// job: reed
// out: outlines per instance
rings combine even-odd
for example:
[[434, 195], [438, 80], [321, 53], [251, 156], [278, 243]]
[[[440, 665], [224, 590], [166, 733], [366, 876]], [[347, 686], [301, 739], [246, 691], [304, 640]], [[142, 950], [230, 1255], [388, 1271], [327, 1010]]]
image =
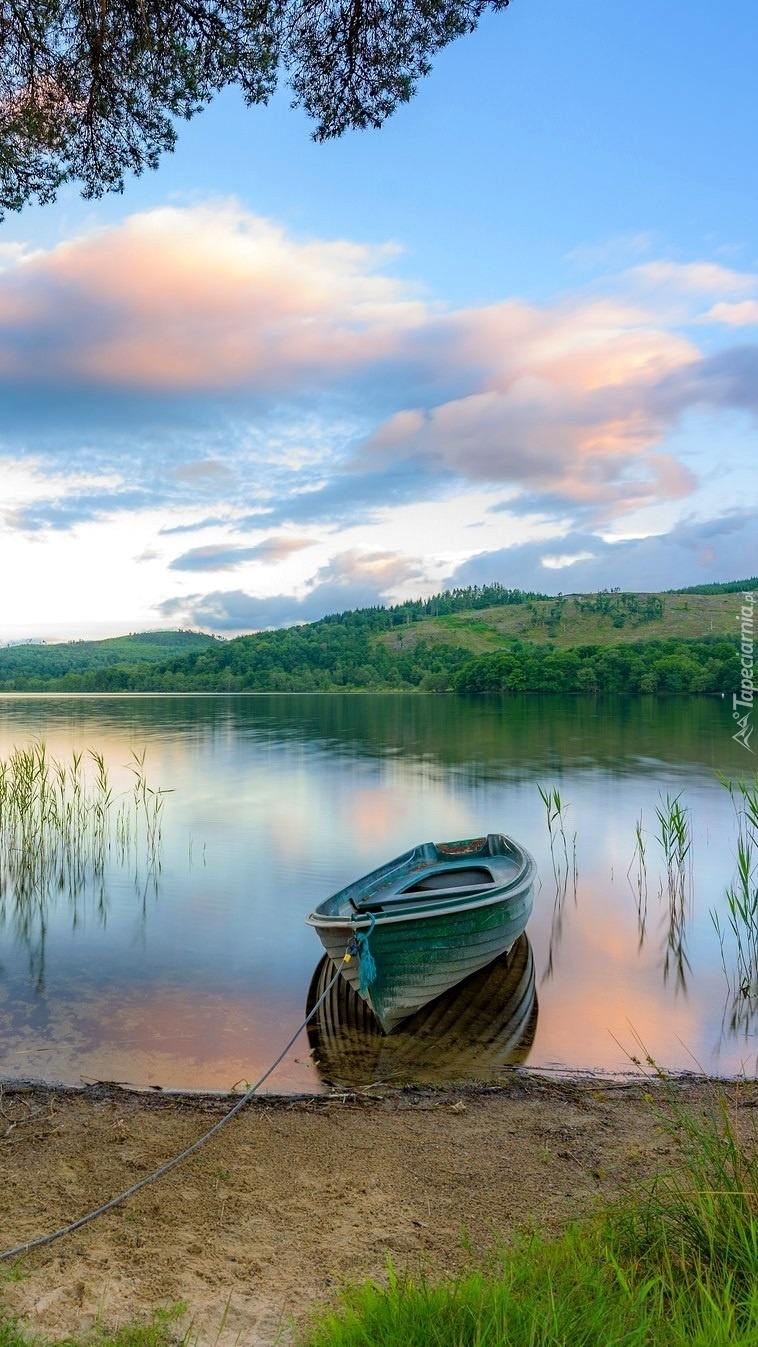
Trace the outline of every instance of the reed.
[[153, 873], [160, 865], [162, 811], [166, 792], [150, 787], [145, 770], [145, 754], [133, 754], [134, 788], [125, 802], [116, 798], [103, 753], [74, 751], [65, 762], [50, 755], [43, 740], [14, 749], [0, 764], [0, 928], [10, 920], [23, 943], [32, 949], [37, 981], [44, 974], [44, 940], [49, 902], [63, 896], [70, 902], [73, 924], [78, 925], [84, 899], [94, 895], [102, 919], [107, 911], [106, 870], [113, 857], [121, 862], [135, 857]]
[[[538, 790], [546, 811], [546, 819], [550, 842], [551, 858], [556, 882], [560, 882], [561, 874], [567, 877], [569, 872], [568, 848], [565, 823], [565, 816], [568, 805], [563, 801], [557, 788], [545, 791], [538, 783]], [[576, 834], [574, 834], [574, 871], [576, 874]], [[561, 865], [560, 856], [556, 854], [560, 846], [563, 854], [563, 869]]]
[[659, 828], [658, 838], [666, 864], [666, 885], [669, 901], [683, 903], [691, 887], [692, 877], [692, 866], [691, 849], [692, 845], [691, 826], [689, 810], [681, 804], [681, 793], [672, 798], [667, 792], [665, 799], [656, 810]]
[[[645, 832], [643, 828], [643, 814], [642, 809], [635, 826], [635, 847], [627, 873], [627, 877], [635, 892], [636, 900], [639, 944], [637, 949], [642, 950], [646, 934], [648, 899], [648, 889]], [[632, 885], [632, 872], [634, 868], [634, 882]]]
[[[737, 819], [736, 874], [733, 882], [726, 891], [726, 927], [722, 926], [719, 913], [712, 908], [711, 917], [720, 939], [724, 969], [735, 999], [731, 1017], [752, 1019], [758, 999], [758, 773], [751, 781], [742, 780], [734, 782], [721, 777], [722, 784], [729, 791]], [[727, 927], [732, 937], [734, 964], [728, 963], [726, 955]], [[746, 1004], [739, 1007], [740, 999]]]
[[137, 852], [141, 849], [148, 862], [148, 868], [154, 870], [160, 867], [162, 836], [162, 824], [165, 796], [171, 792], [165, 789], [150, 787], [145, 768], [146, 750], [140, 752], [132, 751], [130, 769], [134, 779], [131, 793], [119, 810], [116, 826], [116, 837], [121, 858], [126, 860], [132, 852]]
[[538, 790], [544, 806], [549, 837], [551, 858], [555, 884], [555, 893], [546, 964], [542, 978], [543, 982], [550, 979], [554, 973], [555, 959], [562, 937], [565, 905], [568, 889], [569, 878], [571, 875], [574, 904], [577, 899], [578, 870], [577, 855], [577, 832], [573, 833], [571, 862], [569, 862], [568, 840], [566, 830], [566, 812], [569, 806], [562, 798], [557, 787], [547, 790], [538, 784]]
[[663, 973], [665, 983], [673, 976], [677, 989], [685, 990], [690, 967], [686, 950], [687, 924], [690, 913], [693, 883], [691, 818], [689, 809], [681, 804], [681, 793], [673, 797], [667, 793], [656, 813], [658, 824], [658, 839], [666, 865], [665, 883], [661, 884], [660, 897], [667, 899], [667, 915], [664, 951]]

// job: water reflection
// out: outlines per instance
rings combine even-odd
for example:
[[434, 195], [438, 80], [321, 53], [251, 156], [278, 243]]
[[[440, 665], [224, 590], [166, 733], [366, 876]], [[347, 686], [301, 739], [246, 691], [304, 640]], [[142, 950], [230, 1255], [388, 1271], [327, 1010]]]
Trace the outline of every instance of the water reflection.
[[[711, 698], [445, 697], [430, 695], [374, 694], [359, 696], [324, 694], [136, 694], [92, 695], [0, 694], [0, 715], [5, 726], [22, 725], [25, 735], [60, 729], [88, 734], [91, 726], [107, 726], [108, 736], [137, 737], [140, 744], [179, 731], [184, 739], [226, 738], [240, 734], [255, 736], [262, 743], [303, 743], [315, 752], [334, 751], [375, 759], [397, 755], [469, 770], [475, 763], [477, 775], [525, 773], [533, 779], [551, 768], [579, 771], [610, 767], [619, 775], [645, 775], [665, 762], [669, 778], [687, 776], [689, 766], [742, 770], [744, 754], [732, 741], [729, 708]], [[667, 750], [675, 743], [675, 757]]]
[[[423, 839], [507, 831], [534, 853], [542, 880], [528, 928], [540, 991], [540, 1014], [529, 1062], [534, 1066], [628, 1068], [620, 1046], [631, 1024], [666, 1067], [739, 1071], [754, 1030], [754, 1002], [740, 994], [739, 943], [733, 960], [727, 885], [735, 863], [735, 811], [713, 768], [738, 776], [745, 759], [720, 700], [460, 699], [396, 694], [355, 696], [0, 697], [0, 758], [20, 743], [43, 738], [56, 756], [101, 749], [112, 766], [111, 784], [119, 801], [133, 790], [133, 754], [146, 748], [150, 777], [169, 789], [160, 865], [160, 902], [151, 874], [117, 866], [115, 838], [99, 883], [91, 866], [89, 887], [51, 884], [43, 903], [34, 884], [21, 904], [10, 885], [0, 892], [0, 1078], [27, 1072], [76, 1083], [81, 1074], [145, 1083], [217, 1089], [262, 1075], [303, 1017], [303, 999], [319, 952], [304, 918], [325, 896]], [[682, 787], [697, 856], [692, 901], [668, 903], [668, 883], [648, 819]], [[314, 1089], [315, 1065], [299, 1048], [277, 1073], [276, 1088]], [[718, 931], [727, 934], [730, 1000], [722, 1025], [725, 992]], [[403, 1063], [386, 1062], [387, 1041], [380, 1071], [402, 1070]], [[638, 833], [649, 854], [631, 857]], [[552, 800], [553, 836], [546, 826], [546, 798]], [[492, 1070], [485, 1053], [477, 1070]]]
[[687, 951], [688, 922], [691, 915], [691, 896], [678, 892], [668, 898], [667, 913], [664, 919], [663, 964], [663, 975], [664, 985], [672, 982], [677, 992], [686, 993], [690, 974], [692, 970]]
[[[534, 1041], [538, 1014], [533, 953], [528, 937], [522, 934], [508, 955], [503, 955], [456, 986], [403, 1022], [391, 1035], [385, 1036], [371, 1010], [342, 976], [333, 984], [309, 1025], [308, 1034], [313, 1060], [322, 1079], [332, 1085], [356, 1088], [379, 1082], [398, 1084], [488, 1079], [507, 1066], [525, 1062]], [[325, 955], [314, 972], [307, 999], [307, 1010], [310, 1014], [334, 976], [334, 963]]]

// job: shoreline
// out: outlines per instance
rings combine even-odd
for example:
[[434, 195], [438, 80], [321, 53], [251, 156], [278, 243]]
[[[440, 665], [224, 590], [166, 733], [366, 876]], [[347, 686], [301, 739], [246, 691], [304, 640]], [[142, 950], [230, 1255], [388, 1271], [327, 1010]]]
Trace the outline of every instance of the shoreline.
[[[676, 1148], [655, 1117], [666, 1096], [650, 1077], [616, 1082], [605, 1079], [557, 1080], [519, 1069], [502, 1082], [452, 1087], [408, 1087], [324, 1095], [254, 1095], [231, 1123], [170, 1172], [89, 1224], [0, 1268], [0, 1304], [30, 1332], [59, 1338], [100, 1325], [111, 1328], [181, 1302], [188, 1308], [177, 1324], [178, 1337], [191, 1324], [199, 1347], [273, 1347], [282, 1326], [305, 1320], [317, 1305], [334, 1300], [344, 1281], [385, 1277], [388, 1257], [396, 1267], [454, 1274], [501, 1237], [536, 1226], [550, 1234], [618, 1199], [676, 1161]], [[241, 1097], [130, 1090], [105, 1082], [83, 1087], [3, 1086], [0, 1096], [0, 1142], [4, 1180], [0, 1193], [0, 1224], [5, 1249], [33, 1240], [78, 1219], [149, 1175], [209, 1131]], [[689, 1076], [662, 1081], [686, 1105], [701, 1109], [725, 1091], [742, 1124], [752, 1125], [758, 1103], [758, 1082], [732, 1082]]]

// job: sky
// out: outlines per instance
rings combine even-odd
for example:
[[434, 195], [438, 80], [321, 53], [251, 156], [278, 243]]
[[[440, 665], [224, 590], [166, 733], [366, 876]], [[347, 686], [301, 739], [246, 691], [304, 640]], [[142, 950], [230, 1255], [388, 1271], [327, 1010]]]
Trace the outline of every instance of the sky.
[[233, 89], [180, 129], [177, 150], [119, 194], [87, 203], [68, 185], [54, 204], [7, 216], [0, 229], [0, 640], [97, 638], [150, 629], [195, 628], [223, 636], [317, 619], [328, 612], [425, 596], [448, 587], [492, 582], [554, 594], [614, 587], [652, 591], [758, 573], [755, 458], [758, 447], [758, 81], [758, 7], [750, 0], [670, 0], [633, 6], [607, 0], [514, 0], [436, 58], [432, 72], [385, 126], [318, 145], [285, 86], [265, 108], [246, 109]]

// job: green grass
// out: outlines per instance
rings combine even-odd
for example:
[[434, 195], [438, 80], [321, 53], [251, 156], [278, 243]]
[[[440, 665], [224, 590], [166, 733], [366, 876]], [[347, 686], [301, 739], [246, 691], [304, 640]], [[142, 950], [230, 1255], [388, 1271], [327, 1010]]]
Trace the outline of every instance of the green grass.
[[681, 1164], [642, 1193], [551, 1241], [537, 1234], [521, 1234], [511, 1246], [501, 1243], [460, 1277], [400, 1274], [390, 1264], [385, 1284], [371, 1281], [344, 1289], [338, 1306], [320, 1311], [300, 1336], [299, 1347], [523, 1347], [716, 1347], [758, 1345], [758, 1167], [738, 1138], [723, 1096], [717, 1090], [700, 1115], [680, 1108], [672, 1085], [654, 1107], [680, 1154]]
[[[80, 1335], [63, 1338], [56, 1337], [54, 1341], [55, 1347], [197, 1347], [192, 1325], [184, 1332], [177, 1329], [177, 1321], [186, 1314], [187, 1306], [181, 1302], [174, 1305], [157, 1309], [147, 1321], [133, 1321], [109, 1332], [99, 1323], [87, 1332]], [[15, 1317], [3, 1317], [0, 1291], [0, 1347], [49, 1347], [50, 1341], [42, 1335], [29, 1333]], [[225, 1314], [219, 1329], [219, 1335], [224, 1326]]]
[[[418, 641], [454, 643], [478, 654], [507, 647], [513, 640], [549, 642], [562, 649], [585, 644], [622, 644], [651, 639], [697, 639], [708, 636], [734, 635], [737, 628], [735, 620], [736, 604], [734, 593], [702, 595], [658, 594], [662, 609], [661, 616], [647, 617], [644, 611], [645, 595], [609, 595], [606, 602], [599, 602], [590, 595], [573, 596], [562, 599], [538, 599], [522, 604], [424, 618], [402, 634], [406, 647]], [[390, 647], [398, 641], [394, 631], [376, 638]], [[638, 612], [630, 611], [636, 599]]]
[[[130, 1323], [110, 1333], [98, 1325], [88, 1333], [79, 1337], [56, 1338], [54, 1347], [176, 1347], [177, 1342], [181, 1341], [181, 1347], [192, 1347], [191, 1332], [178, 1339], [174, 1321], [185, 1312], [185, 1305], [178, 1305], [170, 1308], [158, 1310], [149, 1321], [142, 1323]], [[40, 1335], [30, 1335], [15, 1318], [0, 1318], [0, 1347], [41, 1347], [49, 1341]]]

